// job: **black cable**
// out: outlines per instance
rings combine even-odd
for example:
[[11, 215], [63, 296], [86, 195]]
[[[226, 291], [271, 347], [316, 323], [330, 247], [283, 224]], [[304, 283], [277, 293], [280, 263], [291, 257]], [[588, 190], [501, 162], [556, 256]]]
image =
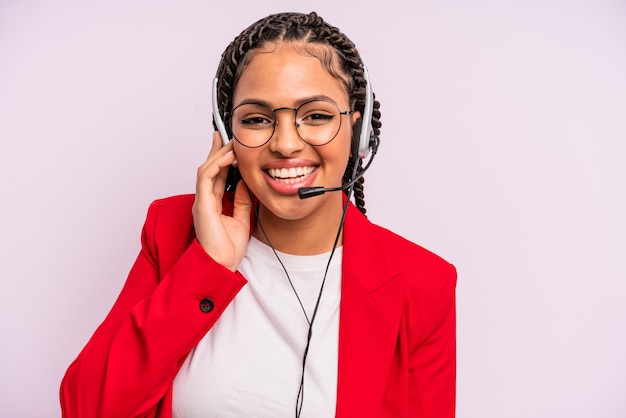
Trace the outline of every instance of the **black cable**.
[[[329, 258], [325, 270], [313, 313], [310, 319], [307, 314], [302, 302], [289, 275], [287, 270], [267, 234], [260, 220], [258, 207], [254, 206], [257, 223], [269, 245], [284, 271], [292, 289], [297, 298], [308, 324], [307, 340], [303, 354], [301, 376], [296, 405], [295, 417], [300, 418], [304, 399], [304, 378], [307, 359], [313, 332], [313, 324], [318, 312], [325, 283], [332, 259], [335, 253], [341, 234], [356, 181], [351, 181], [346, 192], [346, 202], [342, 211], [342, 215]], [[356, 178], [356, 174], [358, 169], [358, 164], [354, 164], [352, 179]], [[369, 166], [370, 160], [365, 169]], [[252, 200], [252, 195], [250, 191], [249, 192]]]

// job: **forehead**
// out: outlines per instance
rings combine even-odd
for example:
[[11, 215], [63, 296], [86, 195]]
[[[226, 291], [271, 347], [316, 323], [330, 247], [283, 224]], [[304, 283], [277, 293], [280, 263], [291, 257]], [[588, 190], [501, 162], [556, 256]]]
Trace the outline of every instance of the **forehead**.
[[331, 58], [336, 54], [330, 46], [318, 44], [292, 43], [273, 43], [254, 51], [243, 70], [235, 88], [233, 96], [233, 107], [245, 100], [260, 100], [278, 106], [291, 106], [308, 98], [325, 95], [331, 98], [339, 104], [346, 105], [349, 100], [348, 93], [343, 79], [339, 76], [332, 74], [328, 68], [332, 68], [330, 61], [337, 58]]

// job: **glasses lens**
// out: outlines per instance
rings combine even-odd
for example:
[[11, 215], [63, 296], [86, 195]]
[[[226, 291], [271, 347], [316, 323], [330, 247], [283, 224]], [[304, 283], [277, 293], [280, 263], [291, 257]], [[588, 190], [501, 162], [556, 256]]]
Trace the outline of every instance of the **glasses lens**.
[[312, 145], [323, 145], [334, 139], [340, 129], [341, 123], [341, 117], [339, 109], [331, 102], [318, 100], [305, 103], [298, 108], [296, 115], [296, 124], [300, 137], [306, 142]]
[[261, 104], [251, 103], [247, 103], [239, 106], [234, 109], [232, 113], [231, 127], [233, 135], [241, 144], [250, 147], [257, 147], [266, 143], [272, 135], [274, 130], [274, 115], [271, 109]]

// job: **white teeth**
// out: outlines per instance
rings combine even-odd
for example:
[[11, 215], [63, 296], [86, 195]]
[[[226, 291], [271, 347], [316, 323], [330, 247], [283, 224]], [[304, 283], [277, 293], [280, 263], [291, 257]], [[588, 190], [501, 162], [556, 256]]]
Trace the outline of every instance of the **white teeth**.
[[280, 168], [274, 168], [268, 169], [269, 175], [276, 180], [289, 184], [294, 183], [301, 181], [315, 170], [315, 167], [310, 166], [306, 167], [302, 167]]

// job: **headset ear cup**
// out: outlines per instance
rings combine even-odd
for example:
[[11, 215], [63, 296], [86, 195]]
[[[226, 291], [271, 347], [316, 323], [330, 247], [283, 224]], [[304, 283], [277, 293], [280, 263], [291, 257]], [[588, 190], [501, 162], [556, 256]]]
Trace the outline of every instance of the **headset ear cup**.
[[362, 125], [362, 117], [359, 117], [355, 123], [353, 127], [351, 145], [351, 157], [355, 158], [359, 158], [360, 144], [360, 140]]

